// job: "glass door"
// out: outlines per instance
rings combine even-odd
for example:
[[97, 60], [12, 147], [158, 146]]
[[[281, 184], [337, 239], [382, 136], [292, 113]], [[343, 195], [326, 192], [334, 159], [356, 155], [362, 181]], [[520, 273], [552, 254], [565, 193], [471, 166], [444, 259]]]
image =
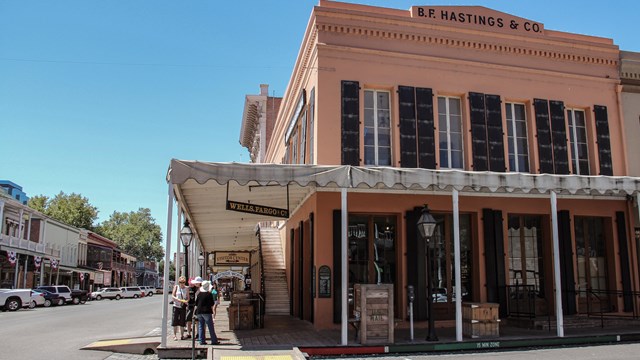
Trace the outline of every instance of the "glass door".
[[604, 227], [603, 218], [597, 217], [580, 217], [576, 216], [575, 221], [576, 255], [578, 275], [579, 311], [583, 313], [594, 311], [598, 312], [602, 309], [608, 312], [609, 306], [609, 301], [606, 293], [608, 289], [607, 278], [608, 279]]

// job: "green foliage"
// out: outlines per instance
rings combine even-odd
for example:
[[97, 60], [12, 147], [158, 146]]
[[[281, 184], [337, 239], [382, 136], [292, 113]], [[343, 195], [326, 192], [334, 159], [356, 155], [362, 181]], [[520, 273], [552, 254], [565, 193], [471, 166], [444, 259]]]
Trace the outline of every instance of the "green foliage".
[[[175, 264], [171, 261], [170, 260], [169, 276], [169, 280], [171, 281], [175, 281], [175, 273], [176, 269], [175, 268]], [[160, 276], [163, 276], [164, 272], [164, 260], [161, 260], [159, 264], [159, 272]]]
[[92, 230], [94, 226], [94, 223], [98, 216], [98, 211], [96, 207], [92, 206], [87, 198], [75, 193], [67, 194], [61, 191], [52, 200], [43, 195], [39, 195], [32, 197], [27, 204], [34, 209], [43, 213], [55, 219], [72, 226]]
[[121, 213], [116, 211], [110, 217], [96, 228], [96, 232], [116, 242], [119, 248], [128, 254], [134, 256], [140, 261], [159, 261], [164, 255], [164, 251], [161, 245], [162, 240], [161, 227], [155, 223], [155, 219], [151, 216], [150, 209], [146, 208], [140, 208], [137, 212]]

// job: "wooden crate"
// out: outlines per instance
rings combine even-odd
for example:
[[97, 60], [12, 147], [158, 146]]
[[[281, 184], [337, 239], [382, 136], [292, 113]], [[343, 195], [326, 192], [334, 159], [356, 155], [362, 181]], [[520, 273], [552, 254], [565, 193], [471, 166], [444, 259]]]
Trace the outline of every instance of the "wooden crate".
[[242, 305], [247, 305], [252, 303], [249, 299], [251, 299], [253, 295], [252, 291], [235, 291], [232, 293], [231, 300], [231, 306], [239, 304]]
[[370, 284], [355, 284], [354, 289], [354, 310], [360, 314], [360, 342], [363, 344], [390, 344], [394, 342], [394, 295], [393, 284], [382, 284], [378, 285]]
[[499, 320], [495, 321], [482, 322], [476, 321], [463, 321], [463, 335], [470, 338], [492, 338], [499, 337]]
[[232, 330], [248, 330], [254, 328], [254, 305], [231, 305], [228, 307], [229, 315], [229, 328]]
[[499, 337], [499, 304], [493, 303], [462, 303], [462, 309], [463, 335], [472, 338], [482, 338]]

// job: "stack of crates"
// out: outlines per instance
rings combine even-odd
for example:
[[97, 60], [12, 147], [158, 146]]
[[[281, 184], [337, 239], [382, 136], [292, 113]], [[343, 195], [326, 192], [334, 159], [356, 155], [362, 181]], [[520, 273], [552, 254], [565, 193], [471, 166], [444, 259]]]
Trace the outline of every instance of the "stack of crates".
[[462, 306], [463, 330], [463, 335], [470, 338], [494, 338], [499, 336], [499, 325], [500, 321], [499, 316], [499, 304], [493, 303], [463, 303]]

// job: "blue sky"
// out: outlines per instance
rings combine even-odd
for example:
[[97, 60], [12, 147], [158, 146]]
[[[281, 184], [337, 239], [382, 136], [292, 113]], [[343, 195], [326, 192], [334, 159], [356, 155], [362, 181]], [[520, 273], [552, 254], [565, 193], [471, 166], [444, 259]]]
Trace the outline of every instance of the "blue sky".
[[[258, 93], [260, 83], [269, 83], [272, 96], [282, 96], [286, 88], [311, 11], [317, 0], [232, 1], [202, 0], [41, 0], [0, 0], [0, 178], [22, 185], [28, 196], [41, 195], [53, 196], [61, 191], [83, 195], [100, 210], [99, 221], [106, 220], [113, 211], [126, 212], [148, 207], [162, 228], [166, 228], [167, 198], [166, 172], [171, 158], [211, 161], [248, 161], [248, 152], [238, 144], [244, 95]], [[413, 5], [474, 5], [483, 6], [540, 22], [548, 29], [612, 38], [623, 50], [640, 51], [640, 38], [637, 24], [640, 2], [636, 0], [617, 0], [615, 6], [603, 1], [582, 0], [373, 1], [349, 1], [406, 10]]]

